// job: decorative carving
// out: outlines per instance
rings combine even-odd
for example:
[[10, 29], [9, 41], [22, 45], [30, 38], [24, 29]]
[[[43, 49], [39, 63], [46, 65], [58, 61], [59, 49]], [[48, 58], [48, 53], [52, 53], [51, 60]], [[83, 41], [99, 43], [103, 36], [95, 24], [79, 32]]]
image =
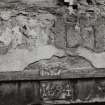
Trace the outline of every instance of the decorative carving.
[[41, 85], [41, 90], [40, 88], [41, 95], [43, 100], [54, 100], [52, 99], [60, 100], [58, 99], [65, 100], [63, 99], [68, 100], [72, 100], [73, 98], [73, 92], [72, 83], [69, 81], [48, 81], [50, 82], [46, 81], [44, 82], [42, 82]]
[[99, 81], [97, 82], [96, 80], [96, 84], [97, 94], [96, 92], [97, 96], [105, 98], [105, 81], [103, 80], [104, 81]]
[[62, 70], [64, 70], [64, 68], [59, 66], [60, 67], [53, 67], [49, 69], [48, 68], [44, 68], [44, 70], [39, 71], [41, 72], [41, 76], [57, 76], [61, 74]]

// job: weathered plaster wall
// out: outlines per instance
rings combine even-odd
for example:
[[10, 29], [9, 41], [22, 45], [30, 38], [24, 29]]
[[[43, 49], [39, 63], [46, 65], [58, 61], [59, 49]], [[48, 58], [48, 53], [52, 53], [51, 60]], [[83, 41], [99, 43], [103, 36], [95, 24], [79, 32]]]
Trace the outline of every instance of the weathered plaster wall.
[[[104, 21], [105, 23], [104, 4], [104, 0], [98, 1], [100, 0], [91, 0], [91, 2], [87, 2], [83, 0], [75, 1], [75, 5], [73, 5], [74, 9], [74, 13], [70, 13], [66, 5], [62, 3], [58, 6], [56, 1], [44, 0], [40, 2], [32, 1], [27, 5], [18, 1], [16, 2], [9, 0], [5, 2], [2, 0], [0, 7], [0, 36], [0, 40], [4, 43], [0, 43], [0, 57], [2, 58], [1, 65], [4, 59], [4, 65], [0, 67], [6, 67], [5, 71], [11, 70], [11, 67], [16, 67], [16, 63], [19, 68], [14, 70], [38, 70], [39, 76], [46, 76], [59, 75], [68, 71], [76, 72], [77, 71], [89, 73], [94, 72], [93, 67], [89, 61], [81, 57], [75, 56], [68, 56], [68, 55], [61, 57], [64, 53], [60, 50], [63, 53], [57, 53], [60, 51], [57, 49], [63, 49], [63, 52], [70, 48], [71, 54], [75, 54], [77, 45], [91, 49], [97, 52], [103, 52], [105, 49], [105, 36], [104, 31], [105, 27]], [[10, 83], [6, 82], [0, 84], [0, 105], [7, 105], [7, 101], [9, 105], [21, 105], [32, 104], [37, 102], [41, 95], [42, 100], [46, 99], [51, 101], [53, 104], [54, 100], [52, 99], [58, 99], [61, 103], [61, 99], [68, 100], [67, 103], [73, 101], [83, 102], [87, 101], [91, 102], [98, 99], [100, 101], [99, 97], [101, 97], [104, 101], [105, 97], [105, 80], [97, 80], [91, 79], [89, 80], [74, 80], [51, 81], [47, 81], [41, 82], [40, 86], [40, 93], [38, 93], [39, 89], [39, 84], [35, 81], [31, 82], [25, 81], [21, 82], [19, 81], [15, 83], [14, 82]], [[34, 52], [30, 53], [27, 52], [32, 50], [30, 46], [33, 46], [42, 48], [41, 50], [35, 49]], [[37, 56], [36, 51], [40, 51], [39, 52], [40, 57], [35, 61], [36, 58], [32, 58]], [[40, 5], [35, 6], [29, 5], [33, 2]], [[47, 49], [46, 45], [51, 45], [54, 47]], [[9, 53], [9, 61], [6, 55], [5, 54]], [[33, 35], [35, 40], [28, 40], [28, 38], [33, 39]], [[16, 62], [18, 59], [21, 63], [18, 62], [14, 63], [14, 59]], [[42, 58], [48, 58], [50, 59], [43, 60]], [[45, 50], [45, 56], [42, 55]], [[16, 52], [11, 54], [12, 51], [16, 51]], [[29, 61], [28, 64], [24, 61]], [[45, 1], [45, 4], [41, 3]], [[11, 50], [12, 47], [15, 50]], [[17, 52], [18, 48], [20, 52]], [[51, 56], [55, 54], [57, 56]], [[19, 65], [23, 63], [23, 66]], [[12, 66], [8, 65], [12, 63]], [[14, 36], [18, 36], [16, 37], [14, 39]], [[25, 51], [23, 54], [23, 49]], [[10, 66], [10, 69], [7, 68]], [[8, 64], [7, 67], [5, 65]], [[26, 1], [30, 2], [29, 0]], [[59, 51], [56, 53], [54, 52]], [[50, 56], [48, 55], [53, 54]], [[21, 53], [22, 50], [22, 55]], [[23, 58], [25, 59], [20, 59]]]
[[[31, 4], [24, 3], [21, 1], [1, 1], [1, 10], [0, 14], [1, 20], [1, 25], [0, 29], [1, 31], [0, 42], [1, 40], [0, 46], [1, 50], [0, 51], [1, 62], [0, 65], [1, 71], [20, 71], [25, 69], [30, 69], [37, 68], [41, 71], [39, 67], [45, 67], [45, 69], [53, 67], [57, 68], [56, 67], [68, 70], [69, 69], [73, 70], [76, 68], [80, 69], [96, 67], [97, 68], [103, 68], [105, 67], [104, 62], [104, 52], [103, 52], [105, 49], [104, 44], [105, 46], [104, 23], [105, 19], [104, 12], [104, 3], [101, 1], [81, 1], [83, 0], [78, 1], [74, 0], [73, 4], [70, 6], [66, 5], [70, 3], [64, 3], [64, 1], [53, 1], [43, 0], [44, 3], [42, 3], [42, 0], [40, 1], [34, 1], [33, 5]], [[71, 14], [69, 6], [70, 7], [74, 10]], [[49, 7], [49, 3], [51, 3], [52, 7]], [[37, 3], [41, 5], [35, 5], [34, 3], [38, 4]], [[97, 52], [101, 52], [98, 55]], [[72, 54], [75, 57], [71, 57]], [[36, 61], [40, 61], [36, 63], [35, 63]], [[46, 3], [46, 6], [43, 4]], [[35, 64], [30, 65], [32, 63], [33, 63]], [[28, 1], [31, 2], [33, 1]], [[81, 56], [83, 57], [78, 57]], [[33, 66], [36, 65], [38, 66]]]

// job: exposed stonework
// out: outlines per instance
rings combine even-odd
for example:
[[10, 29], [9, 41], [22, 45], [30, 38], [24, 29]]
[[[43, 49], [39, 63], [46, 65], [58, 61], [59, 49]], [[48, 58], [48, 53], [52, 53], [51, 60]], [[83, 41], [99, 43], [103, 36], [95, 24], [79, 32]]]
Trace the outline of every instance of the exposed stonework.
[[97, 21], [95, 26], [95, 30], [96, 44], [96, 48], [100, 50], [98, 51], [102, 51], [105, 50], [105, 25], [104, 20], [105, 22], [105, 17], [101, 16], [100, 15], [97, 19]]
[[76, 45], [81, 43], [82, 39], [81, 41], [80, 30], [76, 29], [75, 28], [75, 27], [69, 24], [67, 24], [67, 28], [68, 26], [67, 31], [67, 47], [72, 47], [76, 46]]
[[[60, 66], [56, 66], [53, 62], [54, 56], [58, 56], [56, 60], [54, 62], [59, 62], [67, 71], [70, 67], [73, 71], [75, 67], [76, 69], [85, 68], [92, 68], [92, 66], [97, 67], [95, 68], [100, 68], [104, 67], [104, 64], [98, 62], [103, 61], [104, 63], [104, 51], [103, 53], [105, 46], [104, 48], [105, 43], [104, 38], [104, 7], [103, 2], [98, 2], [100, 5], [97, 4], [97, 1], [91, 0], [93, 1], [85, 1], [81, 0], [79, 1], [75, 0], [70, 1], [62, 1], [62, 2], [62, 3], [67, 2], [70, 4], [69, 8], [65, 5], [59, 6], [61, 5], [57, 5], [57, 3], [61, 2], [61, 1], [57, 1], [51, 0], [52, 1], [44, 0], [39, 1], [35, 0], [31, 1], [23, 0], [23, 2], [19, 1], [15, 2], [10, 0], [9, 1], [1, 2], [1, 7], [0, 16], [1, 20], [0, 27], [0, 51], [1, 62], [1, 71], [14, 71], [24, 70], [25, 68], [32, 69], [26, 66], [31, 65], [31, 63], [35, 63], [33, 65], [34, 65], [38, 64], [34, 62], [38, 61], [39, 65], [43, 66], [41, 62], [43, 61], [46, 66], [45, 68], [51, 68], [55, 67], [62, 69], [62, 67]], [[45, 7], [44, 5], [40, 6], [41, 4], [43, 2], [48, 4]], [[80, 47], [75, 48], [77, 49], [73, 51], [72, 52], [72, 48], [74, 48], [79, 45]], [[7, 10], [6, 10], [2, 8], [3, 4]], [[16, 67], [20, 67], [14, 69], [14, 68], [13, 64]], [[96, 51], [100, 52], [102, 53], [97, 54]], [[72, 12], [71, 13], [70, 8], [72, 8]], [[71, 57], [72, 54], [75, 57]], [[64, 61], [66, 62], [62, 62], [62, 58]], [[9, 67], [11, 69], [5, 69]], [[35, 4], [40, 4], [40, 5], [35, 6], [37, 5]], [[91, 54], [92, 56], [90, 60], [90, 58]], [[50, 61], [53, 61], [49, 64], [49, 63]], [[9, 7], [13, 7], [12, 9]], [[9, 63], [5, 63], [5, 61], [7, 62]], [[48, 6], [53, 5], [50, 7]], [[82, 56], [83, 58], [79, 57]]]
[[47, 0], [29, 0], [31, 1], [27, 0], [22, 0], [23, 3], [29, 4], [33, 5], [33, 4], [45, 7], [52, 7], [56, 5], [57, 4], [57, 0], [49, 0], [51, 1]]
[[[0, 64], [0, 70], [3, 71], [18, 71], [25, 70], [23, 69], [29, 65], [29, 64], [34, 62], [39, 61], [42, 59], [50, 59], [53, 55], [60, 56], [60, 57], [65, 55], [64, 51], [60, 49], [60, 50], [55, 47], [53, 46], [55, 45], [50, 45], [53, 43], [51, 39], [51, 43], [49, 45], [48, 43], [50, 35], [50, 28], [51, 28], [53, 24], [52, 22], [55, 21], [56, 17], [53, 15], [49, 13], [39, 14], [38, 13], [36, 17], [30, 17], [28, 12], [26, 17], [24, 14], [19, 14], [20, 11], [15, 11], [18, 15], [15, 14], [13, 18], [11, 17], [10, 13], [5, 11], [1, 11], [3, 15], [1, 15], [1, 17], [4, 22], [3, 25], [5, 26], [4, 28], [4, 32], [3, 30], [0, 37], [0, 41], [3, 43], [2, 47], [8, 46], [9, 47], [10, 45], [10, 49], [8, 49], [8, 52], [5, 48], [7, 54], [1, 55], [0, 56], [1, 63]], [[16, 23], [14, 27], [11, 22], [14, 18]], [[6, 24], [7, 22], [9, 23], [6, 27]], [[8, 21], [6, 22], [4, 21]], [[52, 35], [51, 37], [53, 37]]]
[[54, 28], [53, 28], [55, 33], [54, 34], [54, 40], [55, 46], [57, 46], [59, 48], [66, 48], [66, 32], [64, 19], [62, 17], [58, 17], [56, 21], [55, 20], [55, 24]]

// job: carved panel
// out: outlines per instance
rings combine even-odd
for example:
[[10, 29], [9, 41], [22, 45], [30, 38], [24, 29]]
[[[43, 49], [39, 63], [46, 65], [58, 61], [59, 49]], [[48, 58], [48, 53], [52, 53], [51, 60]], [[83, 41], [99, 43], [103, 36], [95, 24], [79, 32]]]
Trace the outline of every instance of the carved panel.
[[97, 91], [96, 93], [98, 97], [103, 98], [105, 99], [105, 80], [100, 80], [102, 81], [97, 80], [99, 81], [96, 81], [96, 85]]
[[67, 100], [72, 101], [73, 99], [73, 90], [72, 83], [69, 81], [43, 81], [45, 82], [41, 82], [40, 93], [41, 91], [41, 98], [44, 100], [55, 100], [53, 99], [60, 100]]

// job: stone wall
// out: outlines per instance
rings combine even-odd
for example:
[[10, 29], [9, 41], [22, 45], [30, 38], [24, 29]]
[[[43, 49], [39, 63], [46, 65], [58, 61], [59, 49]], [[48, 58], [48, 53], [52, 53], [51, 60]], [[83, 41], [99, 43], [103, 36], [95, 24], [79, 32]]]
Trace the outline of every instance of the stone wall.
[[[91, 74], [97, 71], [90, 61], [83, 57], [77, 56], [79, 54], [75, 54], [78, 46], [89, 49], [88, 51], [101, 52], [104, 52], [105, 48], [105, 9], [104, 0], [74, 0], [74, 4], [69, 8], [68, 3], [66, 3], [62, 0], [23, 0], [15, 2], [15, 0], [2, 0], [0, 3], [0, 71], [6, 72], [9, 71], [19, 71], [26, 72], [31, 71], [35, 71], [39, 74], [37, 75], [43, 77], [50, 76], [48, 77], [55, 76], [59, 76], [67, 74], [69, 70], [70, 72], [68, 75], [71, 73], [87, 73]], [[50, 81], [28, 81], [26, 76], [26, 81], [17, 81], [12, 80], [11, 82], [5, 81], [6, 82], [1, 81], [0, 86], [0, 105], [30, 105], [35, 103], [39, 104], [39, 103], [48, 101], [49, 102], [62, 103], [66, 102], [67, 104], [73, 102], [86, 102], [101, 101], [105, 101], [105, 79], [95, 80], [94, 78], [88, 79], [82, 79]], [[65, 55], [66, 50], [71, 50], [68, 52], [72, 55]], [[74, 9], [71, 13], [70, 8]], [[88, 52], [87, 55], [92, 53]], [[30, 77], [31, 73], [27, 76]], [[16, 76], [12, 75], [14, 78]], [[0, 78], [3, 78], [2, 75]]]
[[[102, 67], [100, 66], [94, 65], [94, 59], [86, 59], [90, 57], [84, 55], [83, 57], [79, 57], [77, 53], [75, 56], [77, 47], [78, 46], [89, 49], [87, 55], [91, 56], [91, 51], [89, 50], [95, 51], [92, 53], [103, 52], [105, 49], [105, 42], [104, 27], [105, 29], [104, 23], [105, 19], [104, 12], [104, 0], [102, 1], [93, 1], [95, 0], [87, 1], [81, 1], [83, 0], [78, 1], [74, 0], [74, 3], [70, 6], [73, 10], [71, 14], [70, 10], [69, 5], [62, 0], [62, 1], [57, 0], [57, 1], [52, 0], [50, 1], [46, 0], [36, 1], [29, 1], [31, 2], [35, 2], [31, 4], [29, 3], [24, 3], [21, 1], [14, 2], [16, 1], [12, 0], [5, 1], [5, 0], [0, 2], [1, 4], [1, 9], [0, 13], [1, 21], [0, 28], [1, 32], [0, 41], [1, 41], [0, 48], [0, 53], [4, 55], [9, 51], [13, 53], [12, 54], [1, 57], [4, 61], [4, 65], [6, 63], [5, 62], [8, 58], [7, 56], [11, 56], [10, 58], [10, 62], [14, 60], [14, 62], [18, 65], [17, 61], [21, 62], [21, 66], [19, 66], [18, 70], [22, 70], [22, 66], [23, 66], [23, 70], [26, 66], [26, 69], [33, 69], [39, 67], [39, 64], [41, 68], [45, 67], [45, 69], [50, 68], [53, 66], [62, 68], [62, 69], [67, 69], [67, 71], [70, 67], [71, 69], [78, 68], [78, 69], [85, 68], [92, 68], [93, 66]], [[24, 64], [23, 65], [20, 59], [24, 51], [23, 63], [24, 62], [26, 63]], [[64, 54], [69, 48], [69, 52], [71, 55], [74, 54], [73, 56], [71, 56]], [[35, 59], [34, 57], [32, 60], [32, 56], [36, 53]], [[45, 54], [38, 53], [42, 50]], [[30, 51], [31, 48], [31, 51], [33, 46], [34, 48], [33, 52]], [[36, 63], [35, 63], [31, 65], [30, 64], [37, 61], [40, 61]], [[35, 50], [37, 45], [39, 50]], [[15, 52], [20, 57], [17, 58]], [[49, 2], [52, 6], [53, 7], [49, 7]], [[8, 65], [15, 65], [12, 63], [7, 65], [8, 68]], [[0, 67], [4, 68], [6, 67], [2, 65]], [[39, 4], [41, 5], [35, 5], [34, 3]], [[14, 50], [15, 48], [19, 49], [15, 51]], [[26, 57], [28, 62], [25, 62]], [[56, 65], [52, 62], [55, 61]], [[60, 56], [62, 58], [60, 58], [56, 56]], [[50, 60], [45, 60], [45, 59], [49, 59]], [[19, 53], [17, 52], [21, 52], [21, 54]], [[63, 64], [63, 68], [61, 67]], [[9, 68], [11, 69], [12, 66]], [[44, 4], [45, 2], [46, 6]], [[25, 49], [25, 51], [22, 50]], [[33, 66], [36, 65], [38, 66]]]

